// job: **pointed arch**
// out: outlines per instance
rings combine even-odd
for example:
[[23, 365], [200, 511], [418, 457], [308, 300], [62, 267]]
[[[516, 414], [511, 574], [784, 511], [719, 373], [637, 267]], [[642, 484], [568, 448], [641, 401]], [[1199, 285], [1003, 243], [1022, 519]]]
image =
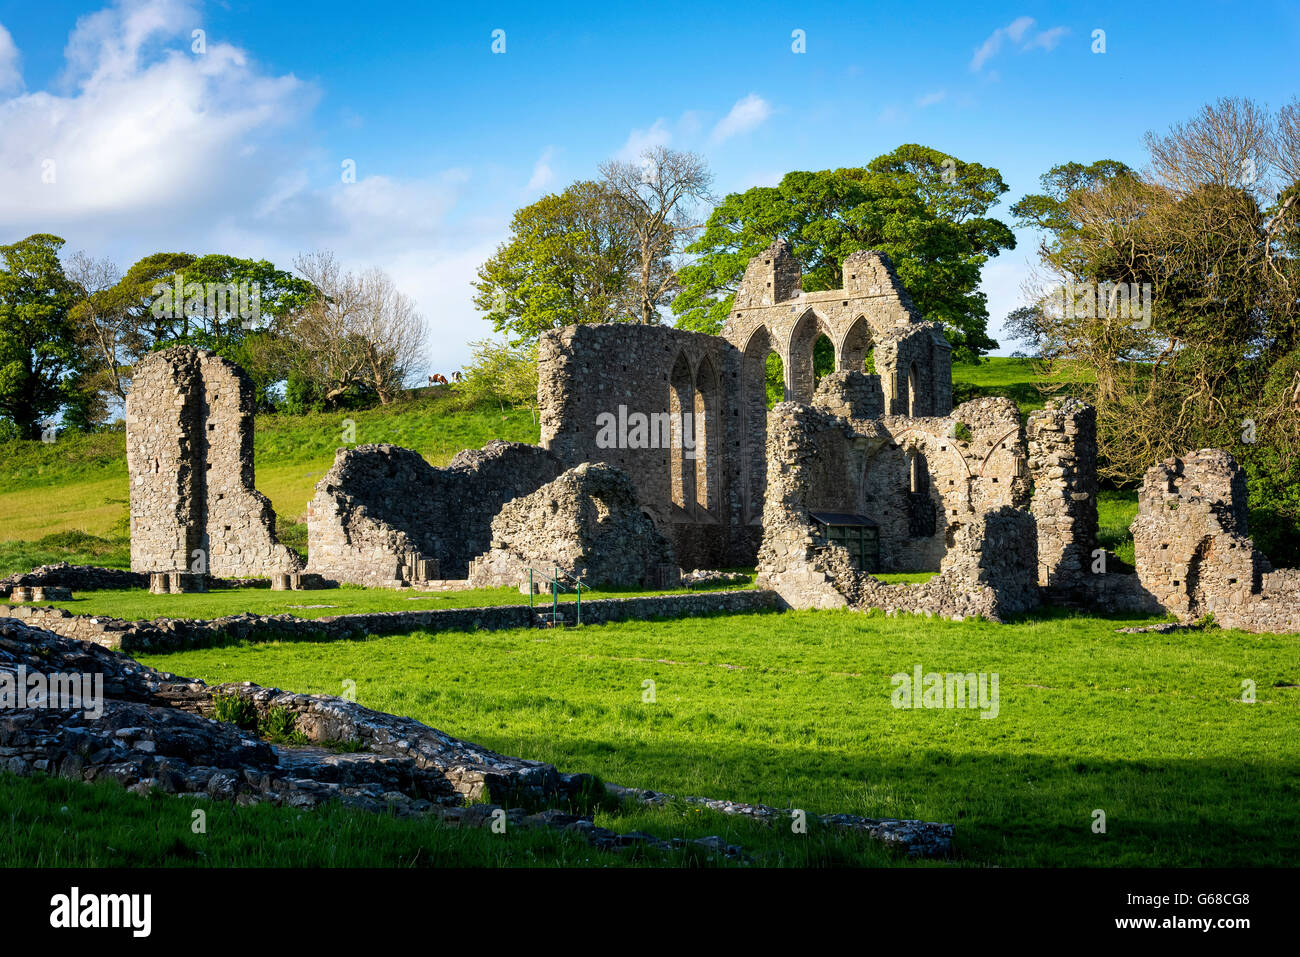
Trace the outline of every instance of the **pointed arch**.
[[721, 439], [720, 428], [721, 382], [713, 363], [706, 355], [700, 362], [695, 378], [694, 413], [692, 424], [694, 435], [695, 503], [699, 508], [717, 515], [720, 496], [719, 467]]
[[908, 416], [913, 417], [918, 417], [923, 414], [922, 405], [920, 398], [920, 377], [917, 363], [913, 360], [909, 365], [907, 370], [904, 401], [904, 407]]
[[669, 380], [669, 405], [671, 432], [670, 453], [669, 457], [671, 498], [673, 504], [683, 509], [691, 507], [695, 499], [695, 474], [692, 460], [685, 456], [683, 425], [689, 421], [694, 409], [694, 382], [690, 364], [684, 352], [678, 354], [673, 364]]
[[839, 353], [839, 369], [843, 371], [857, 371], [871, 374], [875, 374], [874, 359], [874, 335], [865, 315], [859, 315], [849, 327], [840, 346]]
[[823, 335], [833, 344], [834, 335], [827, 323], [812, 309], [808, 309], [794, 326], [788, 345], [788, 361], [785, 365], [789, 397], [794, 401], [806, 404], [811, 403], [816, 385], [814, 354], [817, 342]]

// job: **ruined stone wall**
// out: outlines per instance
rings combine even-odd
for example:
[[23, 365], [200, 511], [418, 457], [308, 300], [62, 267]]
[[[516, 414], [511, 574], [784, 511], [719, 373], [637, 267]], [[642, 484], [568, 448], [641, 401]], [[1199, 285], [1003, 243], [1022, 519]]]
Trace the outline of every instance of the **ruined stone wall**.
[[951, 411], [951, 349], [939, 323], [926, 322], [915, 307], [884, 252], [863, 250], [852, 254], [844, 260], [842, 289], [808, 292], [801, 290], [800, 267], [784, 241], [778, 241], [750, 262], [733, 301], [733, 307], [721, 333], [752, 363], [764, 362], [770, 350], [781, 356], [786, 376], [786, 399], [811, 403], [815, 389], [812, 355], [816, 340], [824, 334], [834, 347], [838, 371], [863, 371], [863, 361], [871, 352], [875, 371], [880, 377], [889, 414], [939, 417]]
[[1246, 478], [1232, 456], [1221, 450], [1202, 450], [1161, 462], [1147, 471], [1140, 495], [1138, 516], [1132, 525], [1137, 573], [1142, 585], [1168, 612], [1190, 621], [1211, 614], [1219, 625], [1251, 631], [1300, 632], [1300, 570], [1274, 570], [1264, 555], [1256, 550], [1249, 537]]
[[1098, 524], [1097, 499], [1097, 449], [1095, 409], [1078, 399], [1050, 400], [1044, 409], [1030, 413], [1028, 422], [1029, 466], [1035, 486], [1031, 509], [1038, 527], [1039, 582], [1042, 586], [1065, 593], [1088, 587], [1093, 578]]
[[464, 450], [445, 468], [431, 467], [417, 452], [391, 445], [368, 445], [339, 449], [332, 469], [320, 480], [308, 509], [308, 570], [342, 582], [392, 588], [405, 582], [467, 577], [470, 560], [490, 548], [491, 522], [506, 502], [530, 493], [558, 476], [562, 469], [556, 457], [536, 446], [495, 440], [480, 450]]
[[1010, 399], [987, 398], [968, 401], [946, 417], [913, 418], [888, 415], [880, 421], [890, 440], [871, 449], [854, 479], [861, 489], [859, 511], [881, 524], [883, 570], [892, 572], [938, 570], [957, 530], [985, 513], [1004, 507], [1026, 508], [1029, 501], [1029, 481], [1023, 464], [1026, 451], [1017, 408]]
[[[737, 482], [744, 434], [738, 394], [739, 354], [722, 338], [641, 323], [572, 327], [545, 333], [539, 341], [539, 412], [542, 444], [569, 469], [585, 462], [601, 462], [618, 467], [632, 479], [640, 504], [672, 546], [680, 563], [687, 567], [718, 567], [753, 563], [759, 531], [745, 520]], [[678, 428], [689, 421], [692, 429]]]
[[674, 565], [672, 550], [649, 517], [641, 511], [631, 479], [618, 468], [601, 463], [583, 463], [536, 491], [507, 503], [492, 521], [491, 549], [471, 562], [469, 578], [473, 587], [514, 587], [528, 581], [530, 568], [538, 579], [546, 577], [554, 566], [593, 587], [610, 586], [652, 586], [660, 579], [659, 567]]
[[[850, 607], [933, 613], [956, 619], [978, 614], [993, 620], [1034, 607], [1038, 602], [1036, 537], [1031, 516], [1022, 508], [1027, 492], [1023, 475], [1002, 474], [997, 488], [979, 489], [980, 482], [965, 481], [961, 499], [970, 511], [951, 517], [943, 531], [944, 546], [936, 578], [919, 585], [887, 585], [853, 567], [847, 552], [838, 545], [817, 545], [812, 510], [851, 511], [881, 521], [881, 559], [897, 553], [902, 545], [893, 537], [896, 522], [858, 497], [869, 484], [862, 479], [878, 474], [880, 453], [900, 444], [900, 434], [890, 428], [918, 429], [915, 421], [891, 419], [858, 421], [841, 419], [823, 410], [785, 402], [772, 411], [768, 448], [769, 467], [758, 583], [777, 592], [791, 608]], [[1014, 465], [1017, 436], [1000, 432], [1005, 412], [998, 400], [979, 400], [965, 414], [975, 424], [965, 448], [944, 449], [954, 467], [937, 473], [969, 476], [972, 461], [984, 466], [1001, 460]], [[933, 427], [922, 433], [938, 445], [951, 441], [938, 438]], [[987, 469], [978, 478], [994, 478]], [[936, 476], [931, 476], [932, 488], [938, 488]]]
[[236, 365], [207, 351], [181, 346], [153, 353], [136, 364], [126, 406], [132, 570], [138, 572], [192, 570], [220, 577], [261, 577], [302, 568], [301, 559], [275, 538], [275, 516], [269, 500], [254, 488], [253, 447], [254, 390], [251, 382]]

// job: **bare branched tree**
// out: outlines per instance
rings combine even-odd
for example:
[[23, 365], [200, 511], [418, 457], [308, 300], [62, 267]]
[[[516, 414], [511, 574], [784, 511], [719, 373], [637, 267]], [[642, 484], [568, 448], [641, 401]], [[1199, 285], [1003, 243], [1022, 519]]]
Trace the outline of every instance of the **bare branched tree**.
[[1174, 124], [1166, 134], [1147, 133], [1144, 140], [1149, 153], [1149, 175], [1155, 181], [1181, 194], [1207, 185], [1236, 186], [1252, 191], [1262, 191], [1268, 178], [1270, 163], [1273, 159], [1273, 119], [1265, 109], [1249, 99], [1225, 97], [1204, 106], [1189, 122]]
[[639, 162], [609, 160], [600, 167], [603, 183], [623, 209], [637, 245], [637, 279], [640, 319], [645, 323], [657, 323], [659, 307], [670, 302], [675, 291], [675, 274], [681, 263], [682, 251], [700, 227], [700, 206], [713, 202], [709, 190], [713, 179], [706, 162], [699, 154], [657, 146], [643, 150]]
[[376, 267], [361, 273], [345, 272], [330, 252], [317, 252], [298, 256], [294, 268], [317, 289], [318, 295], [293, 319], [284, 341], [288, 366], [313, 385], [327, 403], [335, 403], [353, 387], [372, 391], [384, 405], [392, 401], [404, 386], [406, 379], [423, 365], [426, 336], [425, 322], [410, 299], [398, 290], [390, 277]]
[[124, 401], [130, 374], [130, 340], [135, 319], [130, 310], [131, 303], [120, 285], [122, 275], [115, 264], [107, 259], [93, 259], [83, 251], [77, 251], [69, 260], [64, 270], [76, 289], [76, 300], [71, 313], [79, 344], [86, 350], [92, 371], [90, 386], [100, 392], [113, 393]]

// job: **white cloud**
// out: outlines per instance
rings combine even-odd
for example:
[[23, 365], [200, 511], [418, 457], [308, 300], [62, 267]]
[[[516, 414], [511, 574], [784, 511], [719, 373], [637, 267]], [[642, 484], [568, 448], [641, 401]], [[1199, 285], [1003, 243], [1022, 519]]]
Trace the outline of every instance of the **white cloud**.
[[[234, 46], [209, 41], [207, 55], [189, 54], [190, 17], [183, 3], [130, 1], [79, 20], [67, 45], [66, 95], [38, 90], [0, 100], [0, 223], [39, 220], [50, 225], [93, 217], [167, 210], [196, 214], [210, 204], [228, 204], [268, 177], [266, 156], [258, 155], [271, 131], [307, 112], [313, 92], [291, 75], [276, 77], [260, 74]], [[186, 53], [160, 46], [181, 35]], [[146, 46], [158, 50], [146, 58]]]
[[710, 139], [715, 144], [719, 144], [736, 135], [752, 131], [764, 123], [772, 115], [772, 108], [768, 102], [755, 93], [751, 93], [735, 103], [726, 116], [714, 127]]
[[1004, 41], [1008, 40], [1014, 45], [1019, 45], [1020, 52], [1036, 49], [1053, 50], [1070, 30], [1064, 27], [1055, 27], [1042, 31], [1034, 32], [1036, 19], [1022, 15], [1003, 27], [996, 28], [976, 50], [970, 62], [971, 72], [979, 72], [987, 62], [1001, 51]]
[[616, 159], [627, 162], [632, 162], [638, 160], [644, 150], [660, 146], [668, 146], [672, 140], [672, 133], [667, 127], [664, 120], [660, 118], [648, 129], [634, 129], [629, 135], [623, 146], [616, 154]]
[[[355, 184], [341, 182], [341, 156], [317, 141], [308, 121], [318, 93], [292, 75], [268, 75], [240, 49], [208, 34], [206, 55], [191, 52], [191, 31], [204, 25], [191, 6], [178, 0], [126, 0], [78, 20], [65, 47], [66, 68], [57, 90], [0, 95], [0, 243], [37, 231], [63, 234], [69, 251], [84, 249], [128, 266], [144, 255], [168, 249], [267, 258], [286, 269], [300, 251], [331, 249], [348, 269], [378, 266], [388, 271], [426, 316], [430, 328], [429, 351], [438, 371], [450, 372], [470, 357], [466, 341], [490, 332], [471, 304], [470, 278], [505, 235], [510, 215], [502, 205], [519, 182], [477, 183], [469, 170], [454, 167], [407, 180], [391, 177], [361, 161]], [[489, 199], [490, 214], [461, 216], [466, 192], [476, 184]], [[17, 56], [0, 42], [0, 78]], [[54, 183], [41, 182], [46, 159], [54, 161]], [[454, 233], [446, 224], [459, 215]]]
[[1015, 43], [1019, 43], [1024, 36], [1034, 25], [1036, 21], [1032, 17], [1022, 16], [1014, 20], [1004, 28], [1007, 36]]
[[20, 66], [20, 55], [11, 35], [4, 26], [0, 23], [0, 93], [22, 89], [23, 81]]
[[1039, 48], [1049, 51], [1055, 48], [1063, 37], [1069, 33], [1069, 29], [1065, 27], [1055, 27], [1037, 34], [1023, 49], [1030, 49]]
[[553, 181], [554, 175], [550, 165], [556, 151], [553, 146], [548, 146], [539, 157], [535, 164], [531, 175], [526, 187], [527, 191], [531, 192], [543, 189]]
[[947, 95], [946, 90], [939, 90], [924, 95], [916, 99], [916, 106], [923, 108], [938, 104], [946, 99]]

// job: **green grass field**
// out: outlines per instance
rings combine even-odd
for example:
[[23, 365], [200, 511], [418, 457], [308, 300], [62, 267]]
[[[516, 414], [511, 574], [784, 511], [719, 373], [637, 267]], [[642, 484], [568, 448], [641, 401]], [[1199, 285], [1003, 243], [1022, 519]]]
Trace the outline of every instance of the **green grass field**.
[[[441, 592], [423, 592], [345, 585], [337, 588], [289, 592], [258, 588], [217, 589], [204, 593], [153, 595], [138, 589], [92, 591], [66, 601], [32, 603], [64, 608], [73, 613], [108, 616], [132, 621], [156, 618], [214, 618], [246, 612], [263, 615], [288, 614], [304, 619], [346, 614], [427, 610], [521, 604], [527, 604], [529, 598], [512, 587]], [[638, 597], [665, 593], [651, 589], [584, 589], [581, 600]], [[752, 573], [749, 583], [711, 587], [710, 591], [752, 587]], [[550, 603], [549, 595], [533, 597], [539, 610]], [[569, 603], [578, 599], [574, 592], [563, 592], [559, 600]]]
[[[326, 643], [249, 644], [143, 657], [150, 666], [211, 681], [249, 680], [302, 692], [336, 694], [350, 678], [363, 705], [412, 717], [494, 749], [600, 775], [605, 780], [678, 794], [727, 798], [809, 810], [944, 821], [956, 824], [958, 865], [1283, 865], [1300, 853], [1300, 777], [1295, 742], [1300, 739], [1300, 665], [1293, 638], [1220, 631], [1118, 635], [1119, 619], [1042, 616], [1007, 625], [944, 622], [840, 612], [796, 612], [598, 626], [566, 630], [423, 634]], [[601, 813], [604, 826], [689, 838], [731, 828], [729, 840], [762, 850], [775, 863], [807, 862], [800, 839], [680, 808]], [[976, 710], [902, 710], [891, 706], [891, 674], [927, 671], [999, 674], [998, 716], [983, 720]], [[429, 836], [428, 827], [394, 821], [411, 842], [400, 854], [381, 830], [372, 845], [341, 851], [337, 862], [399, 862]], [[832, 842], [813, 855], [820, 863], [875, 864], [888, 858], [860, 841]], [[314, 825], [268, 854], [319, 861]], [[1244, 679], [1256, 682], [1257, 703], [1242, 703]], [[1106, 814], [1106, 834], [1091, 831], [1095, 810]], [[654, 704], [643, 701], [647, 680], [654, 681]]]

